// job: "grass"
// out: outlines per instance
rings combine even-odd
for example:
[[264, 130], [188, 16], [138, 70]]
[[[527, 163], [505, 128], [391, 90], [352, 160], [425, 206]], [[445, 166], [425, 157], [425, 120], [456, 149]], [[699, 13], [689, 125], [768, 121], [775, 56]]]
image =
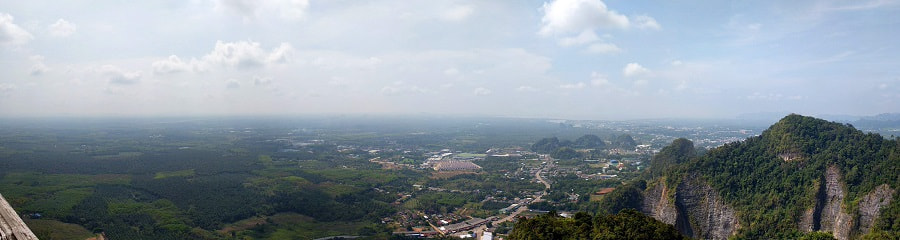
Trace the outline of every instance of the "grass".
[[117, 154], [113, 155], [104, 155], [94, 156], [93, 158], [101, 160], [113, 160], [122, 159], [135, 158], [140, 156], [144, 154], [141, 152], [118, 152]]
[[[356, 235], [360, 229], [366, 226], [366, 223], [360, 222], [319, 222], [310, 217], [295, 213], [284, 212], [264, 217], [255, 217], [239, 221], [228, 225], [218, 232], [228, 235], [228, 231], [235, 231], [239, 237], [244, 236], [257, 237], [265, 239], [313, 239], [321, 237], [341, 235]], [[258, 225], [266, 225], [269, 230], [264, 233], [260, 233], [252, 230]]]
[[79, 225], [61, 222], [54, 220], [32, 219], [24, 219], [24, 221], [32, 231], [39, 239], [46, 240], [83, 240], [97, 236], [86, 229]]
[[58, 218], [64, 217], [70, 214], [72, 208], [93, 193], [93, 188], [73, 188], [55, 192], [44, 198], [35, 198], [22, 207], [23, 211], [28, 212], [39, 212], [47, 216]]
[[44, 174], [33, 172], [16, 172], [6, 174], [0, 182], [0, 186], [6, 199], [17, 209], [24, 212], [38, 212], [51, 217], [65, 217], [73, 207], [92, 194], [92, 187], [98, 184], [126, 184], [130, 182], [130, 177], [126, 175], [116, 175], [112, 174], [100, 175], [51, 174]]
[[172, 177], [185, 177], [194, 176], [195, 174], [195, 170], [193, 169], [189, 169], [187, 170], [171, 171], [161, 172], [157, 172], [154, 177], [154, 179], [162, 179]]

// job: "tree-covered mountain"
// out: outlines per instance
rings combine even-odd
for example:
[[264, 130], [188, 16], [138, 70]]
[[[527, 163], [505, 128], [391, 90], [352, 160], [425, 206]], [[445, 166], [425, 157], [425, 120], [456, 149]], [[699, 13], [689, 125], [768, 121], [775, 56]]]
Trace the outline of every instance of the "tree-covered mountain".
[[589, 134], [583, 136], [576, 139], [574, 143], [576, 147], [582, 148], [597, 149], [605, 149], [606, 147], [606, 143], [599, 137], [595, 135]]
[[[838, 239], [900, 237], [900, 203], [897, 189], [900, 185], [900, 146], [897, 139], [886, 139], [878, 134], [864, 133], [848, 125], [792, 114], [782, 119], [760, 135], [712, 149], [703, 155], [696, 156], [691, 142], [685, 139], [677, 139], [653, 158], [641, 184], [631, 184], [641, 187], [641, 211], [663, 222], [674, 225], [681, 232], [691, 237], [721, 239], [736, 236], [742, 238], [799, 238], [819, 231], [831, 233]], [[635, 194], [618, 194], [618, 196], [630, 196]]]

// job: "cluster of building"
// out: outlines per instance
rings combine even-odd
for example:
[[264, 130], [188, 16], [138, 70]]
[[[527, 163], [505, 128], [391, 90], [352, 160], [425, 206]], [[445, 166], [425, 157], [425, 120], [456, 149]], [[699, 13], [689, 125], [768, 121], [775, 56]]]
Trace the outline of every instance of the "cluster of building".
[[476, 170], [481, 169], [481, 167], [471, 162], [467, 161], [462, 161], [449, 160], [445, 161], [441, 161], [434, 165], [433, 169], [437, 171], [457, 171]]

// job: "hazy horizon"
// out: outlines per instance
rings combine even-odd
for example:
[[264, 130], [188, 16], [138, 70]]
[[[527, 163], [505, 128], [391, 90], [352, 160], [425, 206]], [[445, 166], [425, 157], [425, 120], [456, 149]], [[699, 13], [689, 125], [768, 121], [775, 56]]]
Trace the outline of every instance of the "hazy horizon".
[[681, 119], [725, 119], [749, 113], [795, 113], [814, 116], [831, 115], [867, 116], [900, 111], [900, 29], [892, 27], [900, 23], [900, 1], [776, 1], [754, 2], [720, 1], [673, 2], [577, 0], [485, 2], [481, 1], [287, 1], [195, 0], [181, 1], [125, 2], [103, 1], [89, 4], [51, 1], [15, 1], [0, 4], [0, 118], [73, 117], [372, 115], [417, 115], [615, 120], [672, 118]]

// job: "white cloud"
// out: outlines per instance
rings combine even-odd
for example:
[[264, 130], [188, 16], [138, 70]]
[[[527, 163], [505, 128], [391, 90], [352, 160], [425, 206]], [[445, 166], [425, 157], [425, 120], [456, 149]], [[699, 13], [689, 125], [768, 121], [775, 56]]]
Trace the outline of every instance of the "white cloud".
[[283, 19], [292, 20], [299, 20], [306, 16], [306, 12], [309, 6], [309, 0], [288, 0], [286, 1], [282, 1], [279, 7], [281, 10], [280, 15]]
[[179, 57], [175, 55], [170, 55], [167, 59], [153, 62], [152, 66], [154, 70], [154, 73], [161, 74], [174, 73], [190, 71], [199, 71], [200, 66], [198, 62], [194, 58], [189, 62], [182, 61]]
[[592, 80], [591, 81], [591, 85], [597, 87], [603, 87], [610, 86], [611, 84], [605, 75], [596, 72], [592, 72], [591, 75]]
[[606, 4], [599, 0], [556, 0], [550, 3], [544, 3], [543, 7], [544, 15], [542, 19], [543, 25], [539, 32], [542, 35], [550, 35], [576, 32], [580, 32], [597, 28], [619, 28], [624, 29], [629, 27], [630, 23], [629, 19], [625, 16], [607, 8]]
[[491, 94], [492, 92], [491, 90], [481, 87], [479, 87], [473, 90], [473, 94], [476, 96], [486, 96]]
[[440, 13], [440, 17], [442, 20], [456, 22], [462, 21], [466, 19], [473, 14], [474, 10], [473, 6], [465, 5], [457, 5], [459, 6], [454, 6], [447, 9]]
[[638, 15], [633, 17], [635, 23], [635, 27], [639, 28], [640, 29], [646, 29], [657, 30], [661, 29], [661, 27], [659, 23], [653, 18], [649, 16], [645, 15]]
[[559, 88], [566, 89], [583, 89], [586, 85], [586, 84], [582, 82], [579, 82], [577, 83], [563, 84], [559, 86]]
[[50, 34], [57, 37], [64, 37], [69, 36], [73, 34], [78, 30], [76, 24], [72, 23], [60, 18], [54, 23], [48, 26]]
[[113, 65], [104, 65], [94, 71], [99, 73], [107, 78], [108, 83], [112, 84], [121, 85], [132, 85], [138, 83], [141, 77], [141, 71], [127, 71]]
[[0, 13], [0, 44], [7, 45], [19, 45], [24, 44], [28, 42], [34, 38], [32, 34], [17, 25], [13, 23], [14, 17], [8, 14], [4, 13]]
[[592, 44], [587, 48], [588, 52], [600, 54], [607, 54], [620, 52], [622, 51], [619, 47], [614, 44], [608, 43], [595, 43], [593, 44]]
[[242, 68], [248, 68], [261, 67], [271, 63], [282, 63], [289, 62], [293, 49], [290, 44], [284, 43], [270, 52], [268, 52], [261, 48], [260, 43], [247, 41], [229, 42], [216, 41], [214, 50], [201, 59], [205, 63], [215, 65], [221, 65]]
[[285, 63], [289, 62], [295, 49], [289, 44], [283, 42], [269, 54], [268, 58], [268, 62], [273, 63]]
[[259, 43], [257, 42], [242, 41], [226, 43], [221, 41], [217, 41], [214, 50], [202, 58], [203, 60], [210, 63], [230, 66], [235, 67], [259, 67], [264, 65], [268, 57], [266, 52], [261, 48]]
[[40, 55], [36, 55], [29, 57], [33, 64], [29, 71], [30, 75], [35, 76], [40, 75], [50, 70], [50, 68], [43, 63], [44, 57]]
[[559, 45], [566, 47], [573, 46], [582, 45], [594, 42], [600, 39], [598, 37], [592, 30], [584, 30], [579, 35], [572, 37], [566, 37], [559, 40]]
[[215, 6], [215, 10], [230, 12], [242, 16], [244, 20], [250, 20], [254, 19], [258, 16], [257, 12], [278, 13], [277, 16], [285, 20], [296, 20], [303, 19], [309, 6], [309, 0], [286, 0], [266, 1], [244, 0], [217, 0]]
[[623, 70], [623, 75], [626, 77], [634, 77], [643, 76], [651, 73], [651, 71], [637, 63], [628, 63]]

